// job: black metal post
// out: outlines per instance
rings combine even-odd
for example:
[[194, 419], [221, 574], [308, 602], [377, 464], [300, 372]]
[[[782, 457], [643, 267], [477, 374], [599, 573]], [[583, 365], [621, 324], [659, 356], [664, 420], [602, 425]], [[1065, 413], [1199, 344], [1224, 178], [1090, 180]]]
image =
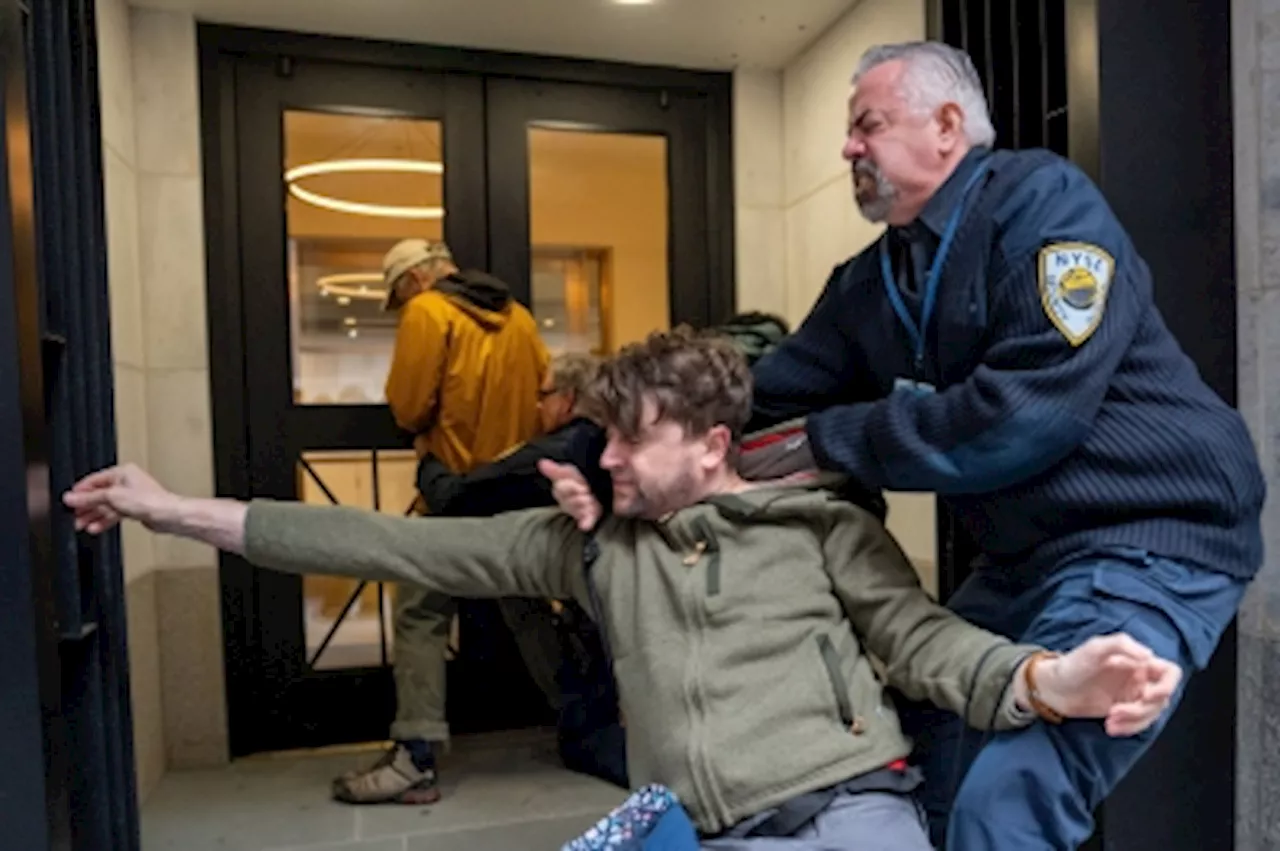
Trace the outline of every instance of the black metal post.
[[[0, 700], [5, 702], [0, 750], [13, 773], [0, 781], [0, 844], [7, 848], [131, 851], [139, 846], [129, 693], [125, 606], [118, 534], [91, 541], [78, 538], [58, 497], [79, 476], [116, 460], [103, 211], [96, 30], [92, 0], [34, 0], [28, 5], [5, 0], [0, 8], [0, 65], [4, 71], [6, 191], [0, 197], [0, 339], [17, 350], [0, 354], [0, 492], [10, 496], [0, 509], [0, 546], [13, 548], [0, 559]], [[43, 806], [30, 800], [43, 793]]]

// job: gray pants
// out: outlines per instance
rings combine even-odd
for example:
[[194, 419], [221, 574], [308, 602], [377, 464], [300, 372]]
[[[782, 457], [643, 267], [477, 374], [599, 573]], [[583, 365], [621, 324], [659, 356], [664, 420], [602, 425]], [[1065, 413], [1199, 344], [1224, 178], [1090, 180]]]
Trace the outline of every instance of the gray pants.
[[[854, 794], [840, 794], [812, 822], [790, 837], [742, 837], [724, 836], [702, 841], [701, 848], [705, 851], [932, 851], [920, 809], [914, 799], [908, 796], [875, 792], [865, 792]], [[763, 813], [747, 822], [745, 828], [766, 818], [772, 813]]]
[[[450, 738], [446, 715], [446, 656], [452, 621], [457, 608], [455, 599], [414, 585], [399, 585], [396, 590], [394, 634], [394, 675], [397, 698], [397, 715], [390, 732], [391, 738], [398, 740], [422, 739], [444, 743]], [[513, 598], [498, 601], [504, 619], [514, 634], [520, 654], [534, 680], [553, 708], [559, 708], [559, 690], [556, 677], [560, 659], [559, 641], [546, 604], [539, 600]]]

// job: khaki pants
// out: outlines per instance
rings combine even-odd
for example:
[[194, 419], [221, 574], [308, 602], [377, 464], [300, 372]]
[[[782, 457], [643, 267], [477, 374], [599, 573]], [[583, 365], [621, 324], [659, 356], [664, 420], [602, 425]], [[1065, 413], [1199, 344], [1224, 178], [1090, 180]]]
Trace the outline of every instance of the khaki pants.
[[[449, 741], [449, 730], [446, 715], [446, 653], [457, 605], [454, 598], [416, 586], [400, 585], [396, 590], [394, 637], [394, 675], [397, 698], [397, 716], [389, 734], [395, 741], [421, 739], [437, 742]], [[556, 674], [560, 663], [559, 641], [547, 604], [542, 600], [513, 598], [497, 601], [504, 620], [512, 631], [522, 658], [536, 683], [554, 709], [559, 709], [560, 697]]]

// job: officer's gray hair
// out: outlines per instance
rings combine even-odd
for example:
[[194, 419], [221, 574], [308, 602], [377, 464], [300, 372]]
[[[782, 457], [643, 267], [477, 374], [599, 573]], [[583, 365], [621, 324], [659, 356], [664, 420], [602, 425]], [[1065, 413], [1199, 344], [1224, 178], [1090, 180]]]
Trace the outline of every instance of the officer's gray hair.
[[946, 102], [955, 102], [964, 113], [964, 132], [971, 145], [989, 147], [995, 143], [995, 133], [981, 81], [969, 56], [962, 51], [940, 42], [922, 41], [873, 46], [862, 55], [852, 82], [856, 85], [863, 75], [873, 68], [889, 61], [902, 60], [906, 66], [903, 78], [904, 95], [915, 109], [930, 113]]

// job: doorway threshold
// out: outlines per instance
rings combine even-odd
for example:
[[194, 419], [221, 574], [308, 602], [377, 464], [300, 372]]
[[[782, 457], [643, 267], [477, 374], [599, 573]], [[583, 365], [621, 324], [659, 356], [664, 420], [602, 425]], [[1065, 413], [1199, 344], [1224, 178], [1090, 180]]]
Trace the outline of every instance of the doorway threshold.
[[329, 800], [331, 779], [349, 770], [364, 768], [375, 758], [381, 743], [256, 755], [217, 769], [168, 772], [142, 809], [142, 851], [544, 851], [557, 851], [565, 841], [575, 838], [625, 798], [626, 792], [601, 781], [565, 770], [556, 758], [554, 732], [535, 730], [460, 737], [440, 762], [443, 800], [432, 806], [393, 805], [354, 807]]

